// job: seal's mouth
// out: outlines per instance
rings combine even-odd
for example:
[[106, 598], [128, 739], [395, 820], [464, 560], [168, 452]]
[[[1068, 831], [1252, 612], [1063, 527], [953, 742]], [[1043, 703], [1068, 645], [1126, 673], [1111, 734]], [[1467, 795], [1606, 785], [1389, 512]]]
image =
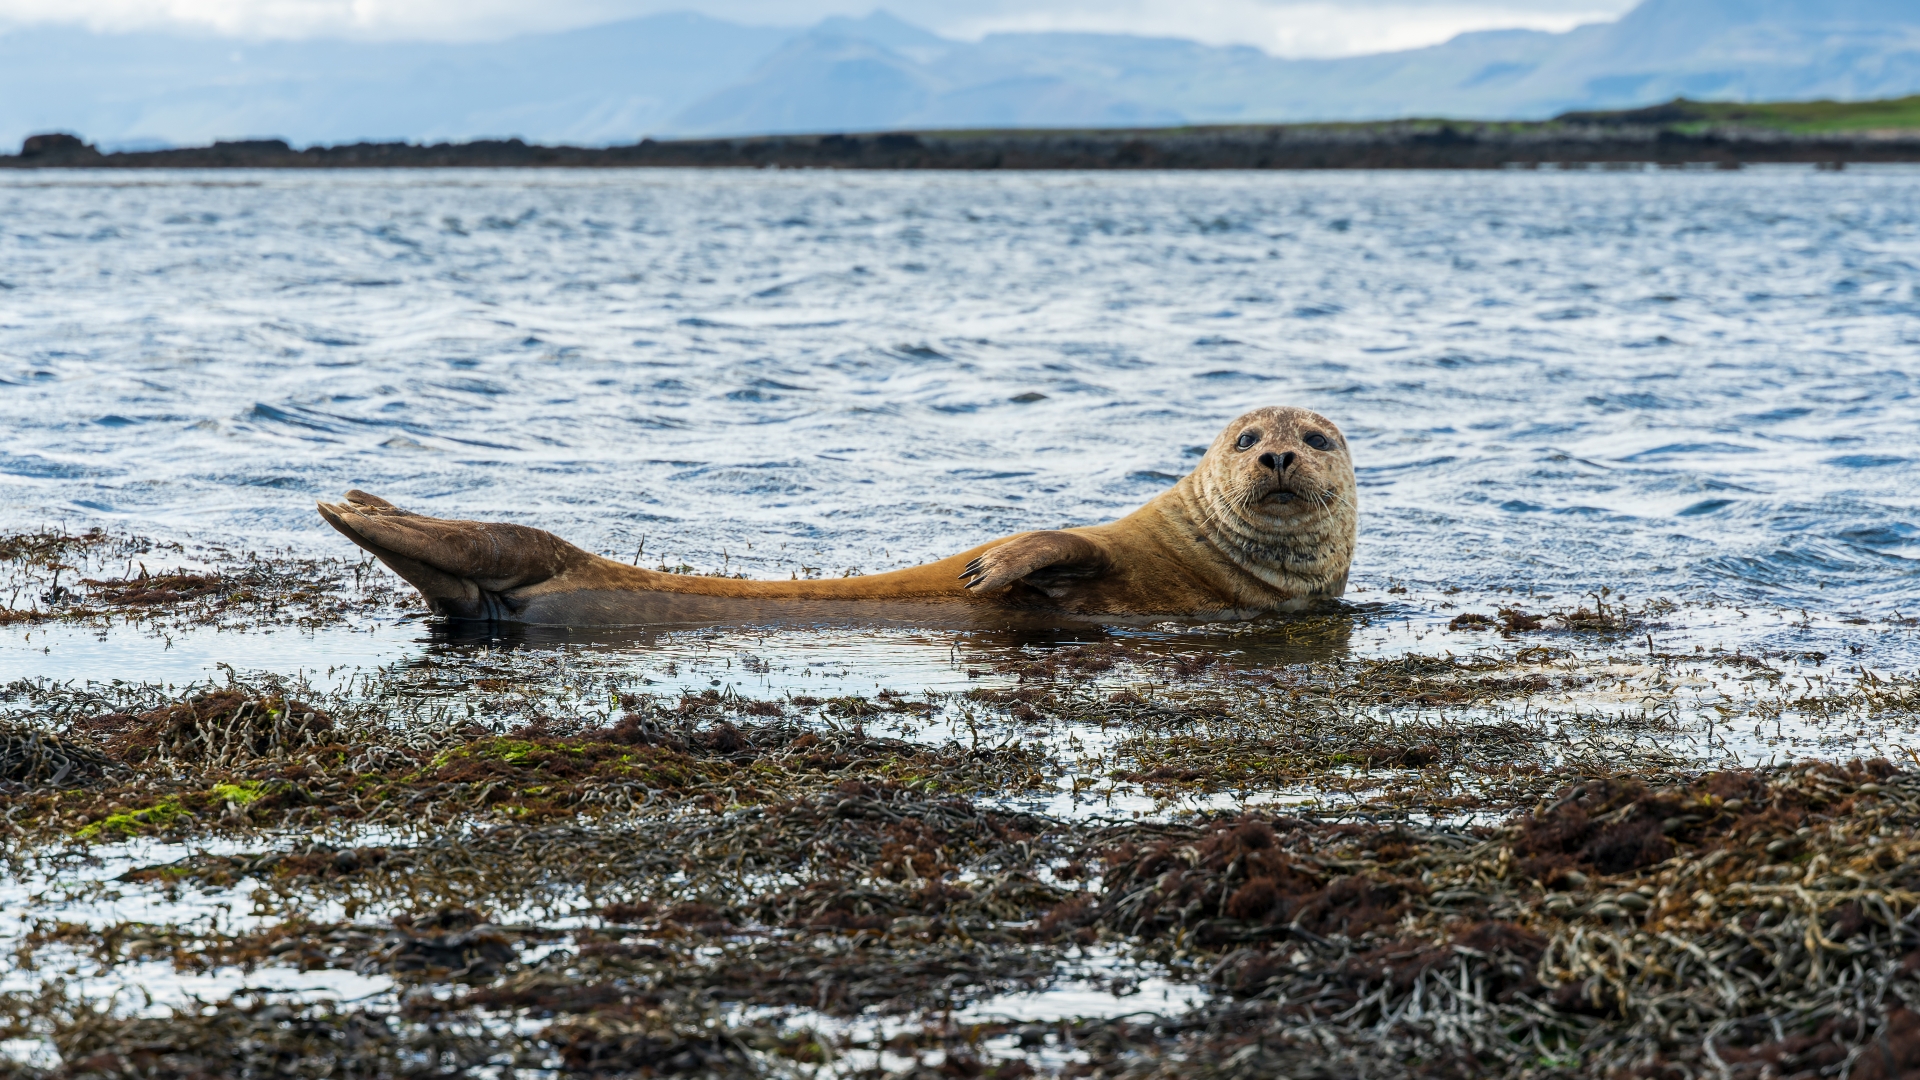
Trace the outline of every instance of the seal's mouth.
[[1280, 475], [1268, 469], [1248, 470], [1234, 477], [1229, 486], [1230, 500], [1243, 511], [1261, 515], [1294, 517], [1301, 513], [1327, 508], [1339, 500], [1338, 493], [1328, 485], [1327, 478], [1313, 470], [1296, 468]]
[[1311, 500], [1313, 495], [1310, 491], [1304, 490], [1294, 482], [1298, 478], [1286, 476], [1277, 476], [1270, 473], [1258, 477], [1254, 491], [1253, 503], [1268, 507], [1288, 504], [1302, 499]]
[[1320, 506], [1330, 505], [1337, 497], [1335, 491], [1328, 489], [1302, 489], [1291, 486], [1282, 481], [1274, 481], [1266, 491], [1253, 499], [1253, 504], [1263, 508], [1272, 509], [1299, 502]]

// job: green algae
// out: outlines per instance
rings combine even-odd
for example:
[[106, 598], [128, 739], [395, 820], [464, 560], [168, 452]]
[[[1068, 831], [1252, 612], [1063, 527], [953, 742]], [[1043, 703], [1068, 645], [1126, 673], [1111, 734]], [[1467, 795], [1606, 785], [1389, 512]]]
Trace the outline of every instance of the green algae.
[[209, 791], [215, 798], [239, 806], [246, 806], [257, 802], [268, 793], [264, 783], [257, 781], [244, 781], [236, 783], [215, 783]]
[[178, 797], [169, 797], [143, 808], [112, 813], [77, 830], [74, 834], [78, 839], [91, 841], [125, 839], [144, 834], [170, 831], [196, 819], [191, 811], [186, 808]]

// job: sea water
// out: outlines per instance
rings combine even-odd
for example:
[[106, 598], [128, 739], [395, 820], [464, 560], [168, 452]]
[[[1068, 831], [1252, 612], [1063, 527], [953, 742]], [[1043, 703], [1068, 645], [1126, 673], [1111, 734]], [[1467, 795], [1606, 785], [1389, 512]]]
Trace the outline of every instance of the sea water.
[[0, 528], [89, 527], [346, 554], [311, 505], [357, 486], [429, 514], [534, 523], [618, 558], [761, 576], [870, 572], [932, 559], [1000, 534], [1112, 519], [1173, 484], [1227, 421], [1253, 406], [1293, 403], [1322, 411], [1351, 439], [1362, 517], [1354, 586], [1581, 598], [1596, 591], [1882, 618], [1920, 611], [1920, 398], [1920, 171], [1899, 166], [1828, 172], [1782, 167], [1732, 171], [1001, 173], [626, 170], [22, 171], [0, 176]]

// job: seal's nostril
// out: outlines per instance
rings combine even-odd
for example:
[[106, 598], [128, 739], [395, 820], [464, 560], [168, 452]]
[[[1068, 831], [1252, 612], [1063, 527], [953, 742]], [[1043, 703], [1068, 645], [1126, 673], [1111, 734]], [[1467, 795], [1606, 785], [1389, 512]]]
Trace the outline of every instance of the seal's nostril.
[[1279, 471], [1283, 471], [1291, 465], [1297, 456], [1293, 451], [1278, 455], [1269, 452], [1261, 455], [1258, 461], [1263, 467]]
[[1296, 458], [1296, 453], [1289, 451], [1282, 455], [1279, 467], [1282, 470], [1289, 468]]
[[1275, 455], [1270, 453], [1263, 453], [1258, 460], [1263, 467], [1270, 469], [1276, 469], [1278, 466]]

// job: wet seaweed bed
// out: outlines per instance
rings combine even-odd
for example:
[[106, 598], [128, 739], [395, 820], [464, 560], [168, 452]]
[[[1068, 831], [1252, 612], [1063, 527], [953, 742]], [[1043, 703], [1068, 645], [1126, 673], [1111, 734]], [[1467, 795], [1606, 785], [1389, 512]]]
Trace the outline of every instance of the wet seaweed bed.
[[[0, 792], [9, 960], [0, 969], [0, 1067], [20, 1076], [423, 1075], [1897, 1077], [1920, 1067], [1920, 769], [1920, 684], [1872, 647], [1910, 632], [1902, 623], [1715, 637], [1713, 613], [1597, 595], [1576, 608], [1523, 610], [1521, 598], [1412, 597], [1256, 627], [946, 641], [940, 679], [814, 693], [763, 637], [717, 631], [654, 639], [641, 651], [446, 638], [421, 655], [331, 680], [235, 669], [199, 682], [53, 680], [23, 671], [0, 691]], [[409, 615], [406, 598], [368, 568], [43, 534], [0, 550], [32, 596], [16, 623], [146, 635], [318, 628]]]

